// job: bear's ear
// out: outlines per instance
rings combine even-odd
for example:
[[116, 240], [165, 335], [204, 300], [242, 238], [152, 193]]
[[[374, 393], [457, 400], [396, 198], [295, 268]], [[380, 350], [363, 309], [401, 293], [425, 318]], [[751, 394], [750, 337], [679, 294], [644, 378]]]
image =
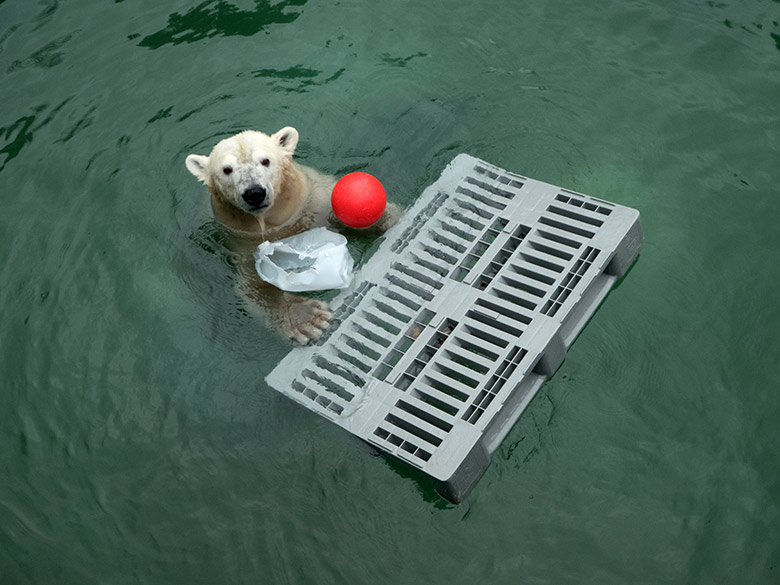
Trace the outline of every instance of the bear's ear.
[[294, 152], [297, 146], [299, 138], [299, 133], [294, 127], [285, 127], [271, 136], [288, 154], [292, 155]]
[[194, 154], [190, 154], [186, 159], [185, 163], [187, 168], [197, 179], [206, 184], [208, 180], [208, 166], [209, 158], [206, 156]]

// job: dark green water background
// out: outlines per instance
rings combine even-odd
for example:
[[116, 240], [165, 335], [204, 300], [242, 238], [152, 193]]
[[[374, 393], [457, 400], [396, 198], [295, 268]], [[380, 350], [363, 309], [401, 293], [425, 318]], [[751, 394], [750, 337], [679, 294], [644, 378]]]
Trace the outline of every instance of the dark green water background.
[[[0, 584], [639, 584], [780, 583], [780, 343], [780, 4], [779, 0], [459, 1], [175, 0], [0, 0], [0, 320]], [[244, 312], [233, 288], [233, 272], [203, 189], [185, 170], [184, 158], [243, 128], [275, 131], [287, 124], [300, 129], [299, 161], [335, 174], [362, 169], [383, 179], [392, 200], [408, 206], [458, 152], [467, 152], [517, 172], [641, 210], [647, 241], [639, 262], [611, 295], [495, 455], [490, 469], [465, 504], [452, 506], [409, 470], [372, 455], [346, 433], [273, 392], [262, 379], [288, 348]]]

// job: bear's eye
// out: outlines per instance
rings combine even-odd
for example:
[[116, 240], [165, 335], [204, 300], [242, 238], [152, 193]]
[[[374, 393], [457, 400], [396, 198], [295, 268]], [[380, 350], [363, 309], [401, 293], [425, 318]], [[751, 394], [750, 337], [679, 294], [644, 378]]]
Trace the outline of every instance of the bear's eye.
[[233, 171], [233, 170], [232, 166], [226, 165], [228, 166], [224, 166], [222, 170], [225, 175], [230, 175]]
[[268, 158], [264, 158], [260, 161], [262, 166], [268, 167], [270, 165], [270, 161]]

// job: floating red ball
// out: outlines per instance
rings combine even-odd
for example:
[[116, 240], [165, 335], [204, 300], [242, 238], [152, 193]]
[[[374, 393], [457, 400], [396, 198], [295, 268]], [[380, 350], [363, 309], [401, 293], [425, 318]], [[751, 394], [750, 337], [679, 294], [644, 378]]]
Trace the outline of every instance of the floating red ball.
[[334, 186], [331, 197], [331, 204], [336, 217], [346, 225], [356, 228], [365, 228], [376, 222], [382, 215], [386, 207], [386, 195], [385, 190], [380, 181], [368, 173], [360, 172], [353, 172], [342, 177]]

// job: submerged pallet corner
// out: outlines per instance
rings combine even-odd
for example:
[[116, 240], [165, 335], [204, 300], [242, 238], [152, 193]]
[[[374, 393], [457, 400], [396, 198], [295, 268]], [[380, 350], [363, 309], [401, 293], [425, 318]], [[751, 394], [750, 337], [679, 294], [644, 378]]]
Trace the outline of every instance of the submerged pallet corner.
[[462, 502], [488, 467], [491, 456], [547, 377], [560, 366], [570, 345], [618, 279], [624, 275], [639, 253], [643, 238], [638, 211], [523, 177], [464, 154], [457, 156], [386, 237], [376, 252], [358, 272], [353, 285], [331, 303], [335, 316], [331, 326], [315, 345], [293, 349], [266, 378], [270, 386], [382, 450], [433, 476], [445, 497], [454, 502]]

